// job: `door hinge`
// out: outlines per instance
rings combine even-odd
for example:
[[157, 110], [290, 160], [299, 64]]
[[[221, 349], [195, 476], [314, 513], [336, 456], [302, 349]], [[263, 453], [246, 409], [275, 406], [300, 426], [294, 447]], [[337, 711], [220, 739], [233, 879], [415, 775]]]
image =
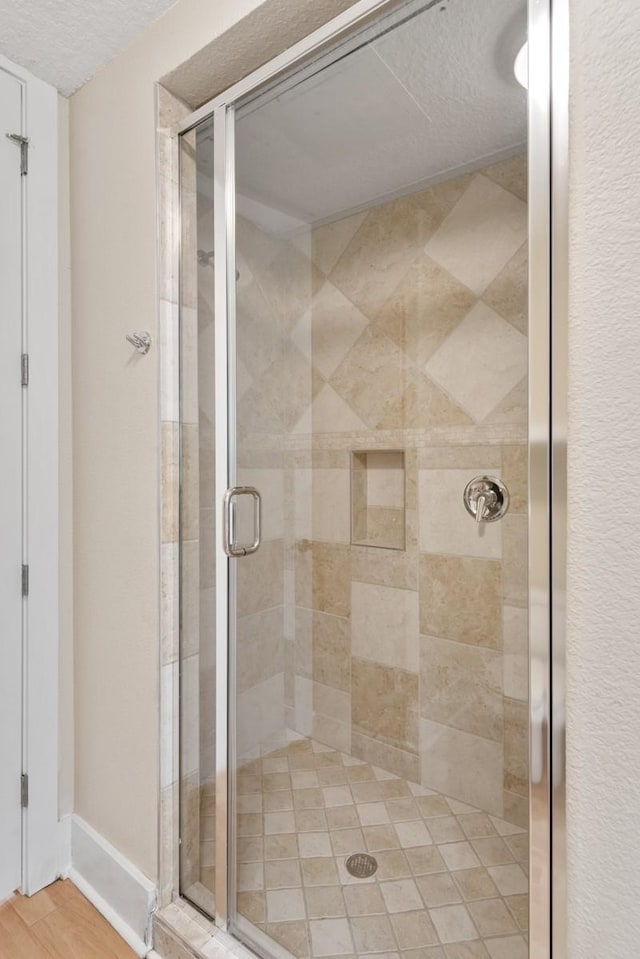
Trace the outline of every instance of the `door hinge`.
[[29, 795], [29, 778], [27, 774], [23, 773], [21, 776], [21, 807], [25, 809], [28, 805]]
[[28, 386], [29, 382], [29, 358], [28, 354], [21, 354], [21, 385], [24, 387]]
[[29, 565], [22, 565], [22, 595], [25, 597], [29, 595]]
[[28, 174], [29, 138], [18, 134], [13, 134], [7, 133], [6, 135], [9, 140], [20, 146], [21, 156], [20, 172], [23, 176]]

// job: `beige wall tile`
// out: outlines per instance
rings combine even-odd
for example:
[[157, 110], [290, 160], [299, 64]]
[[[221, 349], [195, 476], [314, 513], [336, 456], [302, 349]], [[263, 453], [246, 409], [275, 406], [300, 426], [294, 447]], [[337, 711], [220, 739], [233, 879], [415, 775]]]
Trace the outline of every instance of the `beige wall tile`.
[[515, 607], [505, 605], [503, 615], [504, 659], [504, 695], [513, 699], [527, 702], [529, 694], [529, 682], [528, 633], [528, 609]]
[[181, 771], [184, 776], [190, 776], [199, 772], [200, 761], [199, 748], [200, 736], [199, 732], [200, 716], [200, 691], [199, 687], [200, 673], [200, 662], [198, 653], [181, 660], [180, 669], [180, 714], [181, 728], [180, 755]]
[[183, 305], [180, 314], [180, 355], [181, 377], [180, 402], [180, 419], [182, 423], [197, 424], [199, 417], [199, 395], [198, 376], [199, 354], [198, 331], [198, 310]]
[[369, 506], [402, 509], [405, 503], [405, 480], [404, 457], [403, 451], [370, 451], [366, 455], [367, 502]]
[[352, 549], [352, 577], [354, 581], [407, 590], [417, 590], [417, 560], [415, 556], [403, 551], [389, 550], [382, 550], [378, 548], [357, 546]]
[[373, 316], [379, 307], [390, 295], [408, 270], [419, 249], [431, 236], [461, 192], [461, 185], [452, 183], [371, 209], [331, 273], [331, 281], [369, 317]]
[[[258, 385], [260, 390], [286, 430], [290, 430], [310, 406], [313, 399], [320, 389], [323, 382], [297, 347], [290, 340], [285, 340], [279, 350], [274, 361], [261, 375]], [[248, 411], [239, 422], [244, 429], [254, 429], [252, 406], [239, 407]]]
[[311, 248], [311, 257], [314, 263], [323, 273], [328, 274], [331, 270], [344, 250], [367, 216], [367, 212], [361, 212], [341, 219], [317, 228], [312, 231]]
[[161, 549], [161, 664], [165, 665], [176, 660], [178, 656], [179, 611], [178, 580], [179, 547], [177, 543], [163, 543]]
[[331, 377], [330, 384], [366, 424], [369, 428], [402, 427], [401, 399], [406, 379], [405, 373], [407, 359], [400, 349], [390, 340], [376, 329], [368, 326]]
[[503, 469], [502, 478], [509, 491], [510, 497], [509, 513], [519, 513], [526, 512], [528, 507], [528, 451], [525, 445], [519, 446], [506, 446], [503, 450]]
[[391, 772], [412, 782], [420, 782], [420, 757], [415, 753], [394, 747], [365, 735], [352, 729], [351, 744], [351, 751], [352, 755]]
[[460, 404], [430, 378], [421, 371], [414, 372], [410, 364], [405, 375], [406, 386], [398, 404], [390, 409], [388, 420], [382, 424], [383, 428], [394, 428], [392, 427], [432, 430], [438, 429], [443, 431], [472, 424], [473, 420]]
[[425, 247], [425, 252], [445, 269], [478, 295], [483, 292], [527, 238], [527, 205], [483, 175], [475, 175], [467, 189]]
[[293, 340], [310, 363], [311, 361], [324, 377], [328, 378], [343, 359], [357, 338], [368, 324], [368, 320], [353, 303], [348, 300], [332, 283], [327, 281], [319, 290], [309, 308], [302, 316], [292, 334]]
[[315, 711], [312, 718], [312, 734], [313, 738], [343, 752], [350, 753], [351, 749], [351, 723], [339, 720], [334, 717], [325, 715]]
[[498, 816], [502, 816], [503, 802], [503, 745], [423, 718], [420, 724], [420, 745], [422, 782], [428, 786]]
[[279, 340], [275, 322], [270, 308], [258, 283], [252, 281], [246, 284], [239, 285], [236, 305], [237, 315], [237, 354], [249, 376], [255, 381], [276, 360]]
[[199, 652], [200, 644], [200, 623], [199, 614], [200, 610], [199, 553], [199, 541], [182, 541], [180, 553], [181, 567], [180, 581], [181, 585], [181, 627], [180, 631], [181, 653], [182, 657], [189, 657]]
[[399, 284], [377, 314], [376, 325], [419, 365], [424, 364], [467, 313], [475, 301], [474, 294], [428, 256], [421, 254], [414, 262]]
[[483, 171], [486, 176], [521, 199], [526, 202], [527, 198], [527, 157], [525, 152], [505, 160], [500, 161], [488, 167]]
[[504, 803], [504, 816], [508, 822], [512, 823], [524, 829], [528, 828], [529, 824], [529, 803], [528, 798], [506, 791], [505, 790], [503, 799]]
[[313, 687], [313, 706], [314, 712], [321, 713], [344, 723], [350, 723], [351, 719], [351, 698], [349, 692], [344, 692], [318, 682], [314, 682]]
[[397, 748], [414, 752], [418, 752], [418, 676], [403, 670], [365, 661], [354, 657], [352, 661], [352, 721], [355, 732], [366, 735]]
[[488, 306], [479, 301], [427, 362], [425, 370], [430, 379], [444, 389], [478, 424], [484, 420], [520, 381], [527, 371], [527, 339]]
[[238, 690], [245, 690], [274, 675], [283, 672], [285, 667], [283, 629], [283, 607], [279, 606], [271, 609], [258, 612], [250, 616], [238, 617], [236, 628], [237, 665], [236, 669]]
[[284, 729], [284, 673], [279, 673], [238, 694], [237, 703], [236, 728], [238, 754], [240, 758], [247, 756], [254, 749]]
[[296, 556], [296, 601], [298, 605], [341, 616], [349, 616], [351, 609], [351, 548], [347, 545], [316, 543], [304, 540], [297, 545]]
[[315, 468], [311, 470], [296, 470], [294, 475], [295, 493], [295, 534], [297, 539], [312, 539], [316, 541], [350, 543], [350, 474], [348, 469], [321, 469]]
[[312, 679], [313, 675], [312, 649], [313, 633], [313, 621], [314, 611], [301, 607], [294, 607], [295, 620], [293, 636], [294, 656], [293, 671], [297, 675]]
[[[360, 545], [357, 534], [361, 532], [361, 543], [387, 549], [404, 550], [405, 544], [405, 511], [401, 509], [393, 509], [369, 506], [356, 521], [353, 536], [354, 544]], [[362, 524], [357, 521], [361, 518]]]
[[509, 261], [484, 293], [482, 297], [483, 301], [526, 336], [528, 328], [528, 245], [526, 241]]
[[528, 797], [529, 783], [529, 763], [528, 708], [527, 704], [505, 698], [504, 705], [504, 786], [505, 790], [524, 797]]
[[216, 518], [216, 512], [214, 508], [201, 508], [199, 512], [200, 528], [199, 534], [200, 554], [200, 568], [199, 572], [200, 590], [215, 587], [215, 550], [217, 541]]
[[311, 405], [304, 411], [292, 430], [294, 434], [304, 433], [308, 434], [341, 433], [353, 431], [363, 431], [368, 428], [353, 409], [329, 384], [324, 384], [315, 396]]
[[161, 423], [161, 473], [162, 499], [161, 503], [162, 543], [174, 542], [178, 541], [179, 517], [179, 427], [177, 423]]
[[183, 539], [197, 539], [199, 534], [199, 433], [197, 425], [183, 424], [180, 429], [182, 460], [181, 493], [180, 508], [181, 528], [180, 532]]
[[464, 469], [438, 469], [420, 470], [418, 474], [420, 533], [420, 548], [422, 552], [458, 554], [468, 556], [477, 556], [498, 559], [502, 556], [502, 532], [499, 523], [479, 525], [464, 507], [463, 495], [466, 485], [474, 476], [486, 474], [500, 478], [500, 471], [480, 464]]
[[303, 313], [308, 309], [312, 299], [322, 284], [324, 278], [321, 273], [310, 261], [308, 257], [289, 241], [279, 241], [269, 238], [278, 245], [277, 253], [267, 266], [260, 268], [256, 274], [259, 283], [276, 321], [278, 331], [283, 335], [289, 334]]
[[503, 734], [503, 672], [502, 653], [488, 649], [426, 636], [421, 636], [420, 711], [423, 717], [501, 743]]
[[238, 615], [245, 616], [276, 606], [282, 605], [284, 568], [283, 544], [281, 540], [266, 541], [255, 554], [243, 558], [237, 568], [237, 589]]
[[369, 326], [359, 338], [331, 378], [330, 384], [366, 424], [369, 429], [400, 429], [408, 427], [431, 427], [469, 423], [469, 416], [416, 368], [393, 342], [376, 328]]
[[180, 783], [180, 835], [181, 839], [180, 862], [180, 878], [182, 886], [188, 886], [200, 879], [200, 779], [198, 770], [182, 777]]
[[295, 730], [303, 736], [312, 736], [313, 714], [313, 681], [301, 676], [294, 676], [294, 716]]
[[461, 446], [457, 445], [443, 446], [430, 446], [422, 447], [417, 450], [418, 470], [445, 469], [454, 469], [475, 470], [480, 463], [484, 469], [492, 472], [502, 468], [502, 452], [500, 446], [482, 445]]
[[351, 678], [351, 635], [349, 619], [315, 611], [312, 615], [312, 677], [318, 683], [340, 690], [349, 691]]
[[422, 555], [420, 559], [420, 629], [422, 633], [473, 645], [485, 646], [494, 649], [502, 649], [502, 620], [501, 565], [495, 561], [475, 558]]
[[527, 515], [509, 514], [502, 520], [503, 530], [504, 568], [503, 574], [504, 584], [504, 600], [507, 604], [524, 607], [528, 605], [528, 578]]
[[352, 654], [361, 658], [418, 672], [418, 598], [414, 591], [396, 589], [377, 585], [354, 582], [352, 586]]
[[522, 427], [522, 437], [525, 438], [528, 420], [528, 380], [526, 375], [504, 398], [485, 419], [483, 423], [484, 426], [498, 426], [503, 427], [513, 425]]

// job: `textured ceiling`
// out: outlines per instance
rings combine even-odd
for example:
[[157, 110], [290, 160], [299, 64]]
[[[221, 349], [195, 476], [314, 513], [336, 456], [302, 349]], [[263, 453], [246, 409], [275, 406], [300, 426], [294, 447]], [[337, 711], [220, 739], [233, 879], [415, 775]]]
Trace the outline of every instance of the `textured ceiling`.
[[236, 153], [238, 189], [254, 205], [250, 213], [245, 201], [244, 213], [255, 219], [260, 206], [276, 230], [285, 228], [282, 215], [304, 222], [318, 222], [430, 184], [521, 151], [526, 140], [526, 95], [513, 76], [513, 61], [526, 36], [526, 2], [520, 0], [444, 0], [426, 10], [423, 0], [415, 0], [413, 7], [421, 12], [341, 60], [300, 82], [285, 82], [239, 112]]
[[169, 8], [176, 0], [0, 0], [0, 53], [56, 87], [65, 95], [71, 94], [128, 44], [137, 35]]

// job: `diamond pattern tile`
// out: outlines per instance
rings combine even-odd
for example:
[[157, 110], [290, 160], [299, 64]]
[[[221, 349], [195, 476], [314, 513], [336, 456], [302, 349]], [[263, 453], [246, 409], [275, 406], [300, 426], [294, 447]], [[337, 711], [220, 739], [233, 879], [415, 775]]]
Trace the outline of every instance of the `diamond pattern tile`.
[[425, 369], [428, 375], [462, 406], [477, 423], [481, 423], [527, 374], [527, 339], [484, 303], [478, 302], [426, 364]]
[[426, 245], [425, 252], [462, 283], [478, 295], [482, 294], [527, 238], [527, 204], [483, 175], [476, 175], [464, 194]]
[[330, 376], [345, 356], [357, 338], [368, 324], [367, 318], [330, 282], [326, 282], [313, 299], [310, 309], [305, 312], [292, 333], [292, 338], [300, 350], [326, 378]]

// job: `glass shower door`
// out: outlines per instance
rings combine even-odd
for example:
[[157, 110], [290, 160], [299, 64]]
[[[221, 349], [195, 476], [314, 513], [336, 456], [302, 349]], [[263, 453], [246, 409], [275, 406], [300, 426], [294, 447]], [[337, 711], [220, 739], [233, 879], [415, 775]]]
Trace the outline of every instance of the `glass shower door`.
[[[230, 559], [230, 923], [232, 931], [266, 955], [520, 958], [528, 955], [527, 398], [527, 253], [526, 96], [508, 68], [525, 36], [523, 3], [488, 3], [479, 21], [470, 2], [438, 5], [411, 2], [292, 75], [236, 104], [233, 124], [235, 221], [230, 322], [230, 482], [241, 489], [228, 509], [231, 544], [241, 555]], [[251, 492], [262, 498], [259, 523]]]
[[213, 122], [210, 118], [180, 139], [181, 245], [180, 322], [180, 420], [179, 424], [180, 464], [180, 631], [179, 658], [180, 720], [180, 830], [179, 877], [181, 893], [210, 915], [215, 915], [216, 811], [216, 682], [216, 542], [220, 531], [217, 519], [215, 481], [215, 398], [213, 183]]

